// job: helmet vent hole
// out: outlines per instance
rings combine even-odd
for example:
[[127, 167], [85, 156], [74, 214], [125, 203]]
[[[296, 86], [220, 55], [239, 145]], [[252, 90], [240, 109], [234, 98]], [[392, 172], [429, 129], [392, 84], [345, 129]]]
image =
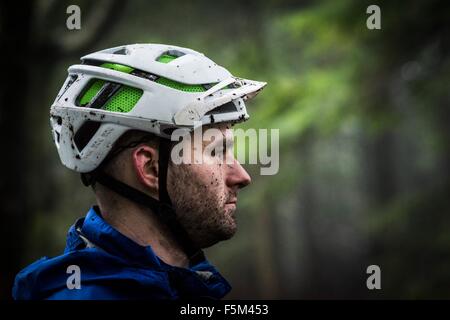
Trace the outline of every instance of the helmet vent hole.
[[126, 47], [123, 47], [113, 52], [113, 54], [122, 55], [129, 55], [129, 52]]
[[168, 50], [159, 56], [156, 60], [157, 61], [163, 63], [168, 63], [186, 54], [182, 52], [177, 50]]
[[77, 148], [80, 152], [81, 152], [93, 137], [98, 130], [101, 124], [100, 122], [92, 121], [86, 121], [79, 129], [76, 133], [74, 137], [74, 141]]
[[232, 112], [236, 112], [238, 110], [233, 102], [228, 102], [209, 111], [204, 115], [206, 115], [219, 114]]

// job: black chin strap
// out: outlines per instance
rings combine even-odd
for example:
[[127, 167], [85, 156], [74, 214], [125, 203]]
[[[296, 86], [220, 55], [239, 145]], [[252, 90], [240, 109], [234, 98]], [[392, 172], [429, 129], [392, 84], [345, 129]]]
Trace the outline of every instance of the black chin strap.
[[167, 206], [172, 207], [172, 203], [169, 196], [167, 189], [167, 184], [168, 168], [170, 160], [171, 142], [170, 140], [160, 138], [160, 142], [159, 147], [158, 171], [159, 196], [159, 201]]
[[154, 214], [167, 226], [188, 257], [191, 265], [194, 265], [204, 260], [205, 258], [202, 250], [195, 246], [185, 230], [178, 221], [169, 196], [167, 190], [167, 176], [170, 153], [170, 141], [165, 139], [160, 139], [159, 154], [159, 166], [158, 170], [159, 192], [159, 201], [136, 189], [116, 179], [100, 170], [87, 174], [82, 174], [82, 181], [87, 186], [97, 182], [108, 188], [118, 194], [134, 202], [151, 209]]

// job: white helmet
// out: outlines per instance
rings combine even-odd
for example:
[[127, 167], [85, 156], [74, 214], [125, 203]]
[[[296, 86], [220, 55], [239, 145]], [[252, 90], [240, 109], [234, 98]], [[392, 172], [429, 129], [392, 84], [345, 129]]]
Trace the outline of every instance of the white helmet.
[[51, 107], [50, 118], [54, 140], [63, 165], [78, 172], [85, 173], [95, 170], [102, 162], [121, 135], [132, 128], [152, 133], [164, 138], [170, 138], [170, 134], [176, 127], [194, 128], [194, 122], [204, 124], [224, 122], [240, 122], [249, 119], [244, 101], [255, 96], [267, 83], [233, 77], [231, 73], [197, 51], [181, 47], [158, 44], [133, 44], [104, 50], [84, 56], [81, 64], [71, 66], [68, 70], [69, 75]]

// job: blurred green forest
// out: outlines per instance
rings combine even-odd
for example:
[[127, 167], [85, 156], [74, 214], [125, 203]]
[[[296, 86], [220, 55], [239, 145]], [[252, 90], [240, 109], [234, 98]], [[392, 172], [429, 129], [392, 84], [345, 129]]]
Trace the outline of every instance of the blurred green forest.
[[[211, 2], [207, 1], [42, 1], [23, 3], [21, 10], [10, 10], [11, 3], [1, 3], [0, 27], [4, 65], [0, 101], [0, 134], [3, 138], [0, 231], [3, 256], [0, 271], [0, 298], [9, 299], [12, 279], [19, 270], [39, 257], [58, 255], [64, 248], [66, 231], [77, 218], [85, 214], [94, 200], [91, 190], [82, 186], [78, 175], [61, 166], [50, 136], [49, 108], [67, 75], [67, 67], [78, 62], [80, 56], [97, 50], [130, 43], [165, 43], [188, 47], [202, 52], [235, 75], [268, 82], [268, 87], [247, 107], [251, 117], [241, 128], [274, 128], [280, 130], [280, 170], [276, 176], [260, 176], [258, 165], [246, 165], [253, 178], [253, 184], [242, 191], [238, 211], [239, 230], [236, 236], [207, 250], [208, 256], [235, 288], [227, 298], [313, 299], [318, 298], [401, 298], [405, 299], [450, 298], [450, 22], [450, 5], [444, 1], [298, 1], [288, 0]], [[69, 31], [66, 27], [66, 7], [77, 3], [82, 11], [81, 31]], [[373, 264], [381, 266], [382, 289], [370, 291], [366, 286], [366, 267]], [[368, 30], [366, 9], [371, 3], [381, 7], [381, 30]]]

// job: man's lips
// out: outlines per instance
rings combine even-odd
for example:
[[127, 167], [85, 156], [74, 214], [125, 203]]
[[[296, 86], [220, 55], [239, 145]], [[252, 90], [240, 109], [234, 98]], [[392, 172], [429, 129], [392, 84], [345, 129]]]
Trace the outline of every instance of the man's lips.
[[237, 198], [233, 198], [231, 199], [227, 202], [225, 203], [228, 204], [235, 204], [236, 206], [237, 202]]

